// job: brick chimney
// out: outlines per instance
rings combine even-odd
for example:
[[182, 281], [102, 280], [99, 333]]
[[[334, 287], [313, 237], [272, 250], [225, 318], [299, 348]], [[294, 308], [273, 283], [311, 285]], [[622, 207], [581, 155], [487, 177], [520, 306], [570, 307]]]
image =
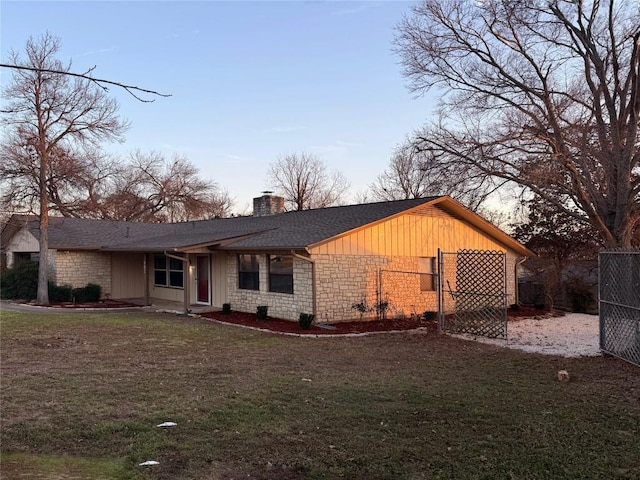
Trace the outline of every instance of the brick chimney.
[[284, 198], [279, 196], [272, 195], [273, 192], [269, 191], [262, 191], [263, 195], [253, 199], [253, 216], [259, 217], [260, 216], [267, 216], [282, 213], [284, 212]]

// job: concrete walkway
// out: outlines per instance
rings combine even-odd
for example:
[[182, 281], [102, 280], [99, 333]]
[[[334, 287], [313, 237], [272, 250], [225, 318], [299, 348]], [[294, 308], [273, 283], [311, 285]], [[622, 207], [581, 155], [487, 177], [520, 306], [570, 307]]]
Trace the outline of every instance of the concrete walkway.
[[[111, 313], [126, 312], [138, 312], [143, 311], [160, 312], [180, 314], [183, 313], [183, 304], [176, 302], [158, 302], [148, 306], [143, 305], [142, 302], [136, 302], [135, 299], [127, 299], [122, 301], [139, 306], [123, 307], [108, 307], [102, 308], [98, 307], [84, 308], [80, 307], [74, 308], [67, 308], [43, 306], [22, 303], [5, 300], [0, 300], [0, 312], [5, 311], [28, 312], [43, 312], [55, 314], [66, 314], [89, 313], [93, 312], [98, 313], [113, 312]], [[198, 305], [192, 305], [190, 308], [192, 313], [196, 314], [210, 311], [219, 310], [214, 307]]]

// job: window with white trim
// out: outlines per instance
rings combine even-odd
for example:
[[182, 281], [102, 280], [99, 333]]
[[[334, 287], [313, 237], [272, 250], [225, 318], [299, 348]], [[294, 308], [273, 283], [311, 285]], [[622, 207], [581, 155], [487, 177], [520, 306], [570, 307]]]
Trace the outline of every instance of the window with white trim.
[[293, 294], [294, 292], [293, 277], [293, 255], [269, 255], [269, 291], [274, 292]]
[[259, 264], [257, 255], [243, 254], [238, 254], [238, 289], [259, 290]]
[[178, 259], [168, 257], [162, 254], [156, 254], [154, 257], [154, 285], [167, 287], [182, 288], [184, 287], [184, 262]]

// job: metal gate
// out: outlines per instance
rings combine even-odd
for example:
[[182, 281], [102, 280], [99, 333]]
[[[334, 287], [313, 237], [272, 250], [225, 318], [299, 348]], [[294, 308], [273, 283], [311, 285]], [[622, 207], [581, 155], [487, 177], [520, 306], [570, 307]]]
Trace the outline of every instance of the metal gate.
[[616, 356], [633, 364], [640, 366], [640, 250], [600, 251], [599, 258], [599, 288], [600, 306], [599, 310], [600, 324], [600, 349], [605, 353]]
[[469, 250], [461, 250], [456, 253], [438, 252], [439, 287], [438, 292], [438, 322], [439, 332], [464, 333], [492, 338], [507, 339], [506, 253], [497, 251]]

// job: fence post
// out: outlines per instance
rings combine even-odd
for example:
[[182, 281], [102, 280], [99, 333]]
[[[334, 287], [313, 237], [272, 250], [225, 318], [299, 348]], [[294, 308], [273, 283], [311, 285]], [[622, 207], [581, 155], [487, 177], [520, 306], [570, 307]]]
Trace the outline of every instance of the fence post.
[[444, 329], [444, 317], [442, 297], [443, 287], [442, 281], [443, 281], [442, 269], [443, 269], [442, 253], [440, 249], [438, 249], [437, 254], [437, 296], [437, 315], [438, 333], [443, 333]]

